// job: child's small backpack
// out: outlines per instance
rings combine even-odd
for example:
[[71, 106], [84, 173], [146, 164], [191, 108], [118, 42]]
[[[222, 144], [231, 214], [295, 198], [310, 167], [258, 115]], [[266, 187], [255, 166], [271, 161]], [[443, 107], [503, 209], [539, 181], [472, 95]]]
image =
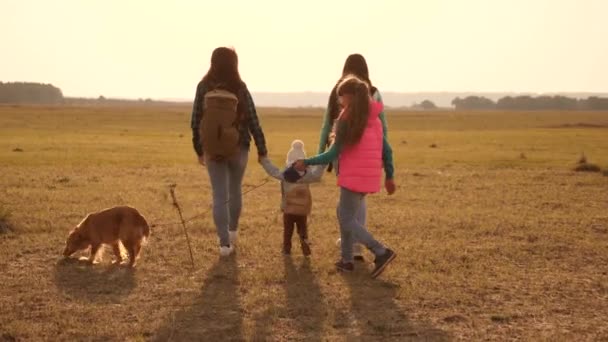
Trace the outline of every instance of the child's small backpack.
[[283, 210], [286, 214], [305, 216], [309, 215], [311, 213], [312, 205], [312, 196], [308, 184], [290, 184], [286, 190], [285, 188], [285, 206]]
[[218, 89], [209, 91], [205, 94], [203, 102], [203, 114], [201, 122], [199, 126], [199, 131], [204, 152], [212, 159], [224, 159], [234, 156], [239, 150], [239, 141], [240, 139], [237, 106], [238, 108], [238, 97], [234, 94], [226, 90]]

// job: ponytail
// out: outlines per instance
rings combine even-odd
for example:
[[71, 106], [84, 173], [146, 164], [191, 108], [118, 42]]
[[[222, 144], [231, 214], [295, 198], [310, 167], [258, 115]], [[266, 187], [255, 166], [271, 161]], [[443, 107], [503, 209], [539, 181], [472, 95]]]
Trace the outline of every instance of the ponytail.
[[370, 101], [369, 88], [365, 82], [353, 76], [348, 76], [342, 81], [338, 87], [338, 95], [349, 95], [353, 96], [352, 100], [349, 107], [344, 109], [348, 112], [341, 117], [344, 122], [344, 129], [341, 135], [341, 143], [347, 146], [351, 146], [356, 145], [360, 140], [368, 123]]

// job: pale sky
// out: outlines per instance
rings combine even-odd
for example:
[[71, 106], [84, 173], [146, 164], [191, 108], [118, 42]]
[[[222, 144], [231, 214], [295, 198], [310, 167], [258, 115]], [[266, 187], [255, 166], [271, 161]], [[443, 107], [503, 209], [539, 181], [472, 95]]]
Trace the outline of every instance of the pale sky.
[[241, 75], [252, 91], [329, 91], [339, 76], [346, 56], [357, 51], [367, 58], [372, 81], [383, 91], [519, 91], [542, 92], [569, 91], [608, 92], [608, 0], [596, 0], [327, 0], [290, 1], [286, 0], [233, 1], [72, 0], [0, 0], [0, 80], [51, 83], [61, 88], [66, 96], [150, 98], [193, 98], [196, 84], [208, 68], [211, 51], [218, 46], [235, 46], [239, 57]]

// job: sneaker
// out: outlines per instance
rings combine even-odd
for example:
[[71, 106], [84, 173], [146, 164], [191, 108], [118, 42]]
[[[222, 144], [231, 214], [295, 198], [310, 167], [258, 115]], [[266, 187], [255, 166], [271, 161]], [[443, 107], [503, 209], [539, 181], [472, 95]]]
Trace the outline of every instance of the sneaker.
[[[355, 261], [364, 261], [363, 252], [363, 248], [361, 244], [359, 243], [354, 243], [353, 246], [353, 253]], [[341, 249], [341, 238], [338, 238], [336, 242], [336, 247], [337, 245], [338, 249]]]
[[231, 246], [235, 246], [237, 242], [238, 236], [238, 231], [229, 231], [229, 238]]
[[311, 250], [309, 241], [306, 239], [300, 239], [302, 251], [304, 256], [310, 256], [311, 254]]
[[234, 249], [233, 246], [229, 245], [230, 246], [221, 246], [220, 249], [220, 256], [224, 257], [228, 256], [233, 253]]
[[364, 261], [363, 254], [363, 246], [359, 243], [354, 243], [353, 246], [353, 251], [354, 259], [357, 261]]
[[375, 266], [375, 267], [371, 274], [372, 278], [375, 278], [379, 276], [390, 262], [395, 259], [396, 255], [393, 251], [387, 248], [385, 253], [383, 255], [377, 256], [376, 257], [374, 262]]
[[345, 262], [342, 260], [339, 261], [335, 263], [337, 270], [337, 271], [342, 272], [352, 272], [354, 269], [354, 264], [351, 262]]

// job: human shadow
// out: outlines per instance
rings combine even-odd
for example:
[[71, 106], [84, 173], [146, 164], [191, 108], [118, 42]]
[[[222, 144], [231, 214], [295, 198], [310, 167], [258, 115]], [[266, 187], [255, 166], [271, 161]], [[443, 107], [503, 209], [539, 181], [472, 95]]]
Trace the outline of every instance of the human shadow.
[[359, 323], [360, 334], [359, 338], [364, 341], [371, 340], [394, 341], [447, 341], [451, 339], [447, 333], [424, 322], [412, 322], [395, 301], [398, 295], [399, 286], [379, 279], [370, 279], [369, 273], [356, 272], [345, 277], [351, 293], [351, 307], [353, 315]]
[[135, 274], [135, 270], [127, 267], [103, 264], [96, 265], [92, 265], [86, 261], [71, 258], [69, 259], [62, 259], [55, 264], [55, 285], [66, 295], [79, 301], [117, 303], [124, 297], [130, 294], [136, 286]]
[[168, 317], [168, 319], [151, 339], [153, 341], [240, 341], [244, 340], [242, 328], [243, 324], [243, 312], [239, 298], [239, 288], [238, 267], [235, 255], [228, 258], [221, 259], [215, 263], [208, 272], [199, 296], [190, 304], [185, 305], [183, 309]]
[[[328, 315], [326, 307], [317, 278], [308, 258], [304, 258], [299, 265], [295, 264], [291, 256], [283, 256], [284, 270], [284, 278], [282, 282], [285, 292], [286, 302], [283, 306], [271, 305], [255, 317], [255, 327], [251, 340], [258, 341], [288, 340], [305, 341], [321, 341], [324, 320]], [[280, 331], [272, 331], [278, 327]]]
[[298, 269], [291, 258], [285, 258], [284, 261], [286, 278], [285, 287], [287, 302], [287, 313], [293, 320], [298, 330], [298, 339], [309, 341], [321, 341], [323, 324], [324, 320], [327, 315], [327, 309], [315, 274], [308, 258], [304, 258]]

